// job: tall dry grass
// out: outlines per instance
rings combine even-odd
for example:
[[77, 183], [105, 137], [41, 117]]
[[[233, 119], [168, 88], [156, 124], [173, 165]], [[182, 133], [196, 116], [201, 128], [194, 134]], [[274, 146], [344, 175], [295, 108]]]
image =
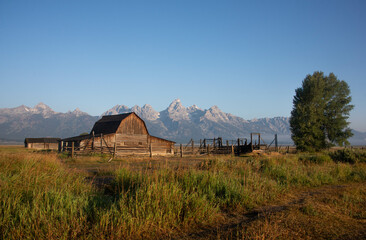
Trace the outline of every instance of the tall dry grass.
[[210, 157], [194, 168], [178, 170], [166, 167], [152, 171], [144, 170], [134, 171], [124, 168], [116, 169], [113, 173], [115, 179], [103, 189], [98, 189], [86, 180], [87, 173], [72, 170], [58, 159], [57, 154], [19, 153], [12, 153], [1, 151], [0, 156], [0, 235], [1, 239], [18, 239], [22, 238], [41, 239], [76, 239], [169, 238], [221, 220], [226, 213], [236, 213], [245, 211], [274, 200], [283, 193], [299, 187], [311, 187], [326, 184], [333, 184], [366, 180], [366, 165], [362, 163], [353, 164], [329, 161], [304, 161], [308, 157], [299, 155], [255, 156], [241, 158], [221, 157]]

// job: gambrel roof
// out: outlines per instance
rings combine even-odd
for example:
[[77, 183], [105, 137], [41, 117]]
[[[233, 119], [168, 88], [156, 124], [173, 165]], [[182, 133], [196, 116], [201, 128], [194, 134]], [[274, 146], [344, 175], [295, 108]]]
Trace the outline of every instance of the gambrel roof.
[[94, 124], [93, 128], [90, 133], [92, 135], [94, 130], [94, 134], [105, 134], [116, 133], [118, 128], [123, 120], [125, 119], [132, 114], [133, 114], [140, 119], [143, 123], [146, 129], [146, 130], [148, 134], [148, 131], [145, 123], [138, 115], [133, 112], [121, 114], [116, 115], [112, 115], [104, 116]]
[[150, 137], [174, 143], [176, 142], [168, 140], [162, 138], [156, 137], [150, 135], [148, 131], [145, 123], [136, 113], [132, 112], [129, 113], [120, 114], [116, 115], [112, 115], [104, 116], [99, 120], [95, 123], [89, 135], [86, 135], [78, 136], [62, 139], [62, 141], [67, 141], [65, 142], [72, 141], [81, 141], [87, 139], [91, 139], [93, 136], [98, 137], [102, 135], [111, 134], [116, 133], [119, 127], [124, 120], [128, 117], [133, 114], [134, 115], [139, 119], [140, 119], [143, 124], [143, 125], [146, 130], [147, 135], [149, 135]]

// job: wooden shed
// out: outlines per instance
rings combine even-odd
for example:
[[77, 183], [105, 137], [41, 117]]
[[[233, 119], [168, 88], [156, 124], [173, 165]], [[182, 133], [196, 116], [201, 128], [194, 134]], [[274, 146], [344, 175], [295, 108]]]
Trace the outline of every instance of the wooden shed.
[[53, 149], [57, 150], [59, 146], [59, 141], [62, 139], [58, 138], [25, 138], [24, 142], [25, 148], [40, 149]]
[[175, 142], [152, 136], [151, 136], [148, 131], [145, 123], [135, 112], [116, 115], [104, 116], [98, 121], [94, 125], [89, 135], [78, 136], [64, 139], [61, 140], [61, 151], [74, 149], [74, 151], [89, 152], [99, 152], [110, 153], [116, 155], [147, 155], [151, 154], [158, 155], [167, 155], [174, 154], [174, 146]]

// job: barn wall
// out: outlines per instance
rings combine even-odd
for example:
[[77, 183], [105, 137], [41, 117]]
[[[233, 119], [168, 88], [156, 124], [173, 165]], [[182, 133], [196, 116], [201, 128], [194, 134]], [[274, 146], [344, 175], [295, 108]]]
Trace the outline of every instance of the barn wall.
[[152, 151], [153, 154], [162, 155], [167, 155], [174, 154], [174, 143], [169, 141], [151, 136], [149, 136], [150, 138], [151, 143]]
[[36, 149], [52, 149], [57, 150], [58, 148], [58, 143], [28, 143], [27, 146], [27, 148]]
[[[116, 155], [139, 155], [143, 154], [145, 155], [149, 154], [148, 135], [138, 134], [133, 135], [125, 134], [109, 134], [107, 135], [103, 135], [103, 139], [102, 144], [104, 154], [105, 153], [112, 153], [116, 150]], [[95, 136], [93, 145], [93, 138], [76, 141], [74, 143], [75, 150], [85, 151], [86, 152], [90, 151], [99, 152], [101, 151], [101, 136]], [[63, 144], [70, 149], [72, 145], [72, 141], [70, 141]], [[116, 142], [116, 149], [114, 149], [114, 146]]]
[[117, 131], [117, 133], [122, 134], [127, 134], [131, 135], [138, 134], [146, 135], [149, 133], [148, 132], [145, 125], [143, 121], [134, 114], [132, 114], [122, 121]]
[[[114, 146], [116, 142], [116, 155], [150, 155], [150, 150], [149, 145], [151, 140], [152, 153], [156, 155], [167, 155], [174, 154], [174, 143], [166, 140], [147, 135], [141, 134], [129, 135], [131, 134], [110, 134], [106, 135], [103, 135], [103, 152], [114, 152]], [[81, 150], [92, 150], [92, 139], [88, 139], [80, 141], [79, 145], [75, 142], [75, 147], [81, 146], [80, 147]], [[99, 135], [98, 137], [94, 137], [94, 151], [98, 152], [100, 149], [101, 143]], [[88, 146], [85, 148], [86, 144]], [[106, 147], [108, 146], [109, 150]]]
[[45, 149], [46, 147], [44, 143], [33, 143], [32, 146], [33, 149]]
[[123, 134], [116, 134], [116, 149], [117, 155], [128, 155], [139, 154], [137, 155], [143, 154], [147, 154], [149, 153], [148, 142], [148, 135], [140, 134], [133, 135]]
[[[101, 144], [101, 137], [99, 136], [95, 136], [94, 139], [94, 145], [93, 142], [93, 138], [91, 137], [88, 139], [79, 140], [74, 142], [74, 147], [76, 148], [80, 148], [80, 150], [92, 150], [93, 147], [95, 150], [100, 149], [101, 145], [104, 149], [105, 147], [112, 148], [113, 148], [115, 139], [115, 134], [106, 134], [108, 135], [103, 135], [103, 140]], [[67, 147], [71, 147], [72, 145], [72, 141], [66, 142], [66, 144]]]
[[[103, 143], [102, 141], [103, 152], [116, 153], [116, 155], [150, 155], [150, 143], [151, 145], [152, 153], [158, 155], [167, 155], [174, 154], [174, 143], [166, 140], [155, 137], [149, 135], [146, 127], [142, 119], [141, 119], [134, 114], [131, 114], [123, 120], [115, 133], [103, 135]], [[101, 136], [95, 136], [93, 145], [93, 138], [75, 141], [74, 145], [77, 150], [84, 151], [92, 151], [96, 152], [101, 151]], [[72, 141], [68, 141], [63, 145], [71, 148]]]

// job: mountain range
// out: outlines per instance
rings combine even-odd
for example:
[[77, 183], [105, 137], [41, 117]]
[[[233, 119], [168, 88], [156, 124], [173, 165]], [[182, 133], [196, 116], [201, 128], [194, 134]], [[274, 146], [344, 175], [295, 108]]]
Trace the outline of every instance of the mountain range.
[[[82, 133], [89, 132], [93, 125], [101, 116], [133, 112], [140, 116], [146, 123], [149, 133], [153, 135], [175, 141], [179, 143], [186, 143], [191, 139], [197, 140], [205, 138], [223, 137], [223, 139], [232, 140], [239, 138], [250, 138], [250, 132], [259, 132], [266, 143], [268, 143], [274, 139], [274, 134], [278, 134], [279, 144], [292, 144], [290, 136], [289, 121], [288, 117], [263, 118], [257, 119], [247, 120], [222, 111], [216, 106], [206, 109], [202, 109], [195, 105], [188, 107], [184, 107], [178, 98], [171, 103], [167, 109], [159, 112], [153, 109], [150, 105], [146, 104], [142, 107], [136, 105], [131, 108], [124, 105], [117, 105], [98, 116], [92, 116], [78, 109], [64, 113], [56, 112], [42, 102], [32, 108], [23, 105], [15, 108], [4, 108], [0, 109], [0, 143], [11, 142], [21, 142], [27, 137], [58, 137], [62, 138], [80, 135]], [[354, 131], [355, 136], [350, 139], [352, 144], [359, 145], [366, 145], [366, 133]]]

